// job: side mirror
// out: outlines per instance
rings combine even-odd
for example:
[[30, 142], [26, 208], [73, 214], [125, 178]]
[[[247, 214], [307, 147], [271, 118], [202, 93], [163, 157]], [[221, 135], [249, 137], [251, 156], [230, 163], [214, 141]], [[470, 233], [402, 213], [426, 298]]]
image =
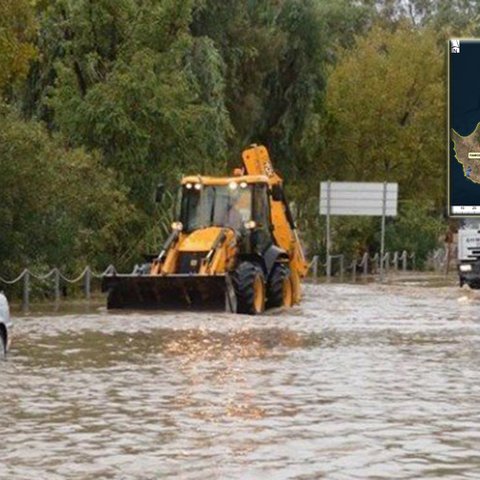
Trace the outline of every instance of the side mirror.
[[165, 189], [165, 187], [163, 183], [159, 183], [156, 188], [155, 193], [155, 201], [156, 203], [160, 203], [162, 201]]
[[271, 195], [273, 200], [276, 201], [283, 201], [284, 196], [283, 195], [283, 189], [281, 185], [277, 184], [276, 184], [272, 186], [271, 191]]

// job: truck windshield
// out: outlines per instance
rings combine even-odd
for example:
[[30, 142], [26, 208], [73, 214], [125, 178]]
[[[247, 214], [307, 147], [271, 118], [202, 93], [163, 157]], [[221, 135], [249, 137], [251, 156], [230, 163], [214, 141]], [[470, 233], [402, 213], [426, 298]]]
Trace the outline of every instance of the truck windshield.
[[208, 186], [197, 184], [187, 184], [183, 186], [182, 193], [180, 219], [183, 225], [185, 231], [190, 232], [194, 230], [211, 226], [215, 226], [228, 227], [238, 231], [242, 228], [244, 223], [252, 219], [252, 187], [245, 183], [239, 183], [233, 182], [226, 186]]

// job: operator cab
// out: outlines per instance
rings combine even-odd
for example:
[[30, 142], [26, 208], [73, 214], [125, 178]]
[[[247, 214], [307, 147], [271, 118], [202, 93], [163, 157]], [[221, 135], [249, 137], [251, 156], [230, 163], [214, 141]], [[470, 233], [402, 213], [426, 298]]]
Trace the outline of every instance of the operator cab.
[[246, 250], [263, 251], [272, 244], [271, 224], [269, 202], [268, 183], [266, 178], [261, 177], [252, 182], [251, 178], [241, 177], [226, 179], [216, 179], [197, 177], [189, 177], [182, 182], [181, 193], [177, 217], [181, 223], [183, 232], [188, 233], [201, 229], [212, 227], [224, 227], [234, 230], [238, 239], [248, 239]]

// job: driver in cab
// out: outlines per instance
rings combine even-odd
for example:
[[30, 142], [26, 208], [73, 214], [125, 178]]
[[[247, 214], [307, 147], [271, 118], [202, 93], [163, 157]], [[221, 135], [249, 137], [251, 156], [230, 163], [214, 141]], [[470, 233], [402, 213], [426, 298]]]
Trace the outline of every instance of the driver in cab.
[[251, 207], [250, 202], [251, 198], [247, 190], [243, 192], [239, 193], [238, 197], [232, 199], [228, 204], [225, 212], [224, 223], [225, 226], [231, 228], [237, 232], [241, 232], [244, 227], [244, 223], [249, 220]]

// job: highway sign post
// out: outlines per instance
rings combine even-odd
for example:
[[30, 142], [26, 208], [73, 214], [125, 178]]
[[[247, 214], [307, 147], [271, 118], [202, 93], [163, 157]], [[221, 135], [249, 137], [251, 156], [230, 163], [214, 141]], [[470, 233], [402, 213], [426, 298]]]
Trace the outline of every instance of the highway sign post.
[[380, 278], [383, 282], [384, 274], [385, 222], [386, 216], [397, 216], [398, 194], [398, 184], [383, 182], [334, 182], [328, 181], [320, 183], [320, 215], [326, 215], [327, 237], [326, 241], [327, 257], [327, 278], [331, 277], [331, 222], [330, 217], [334, 215], [347, 216], [382, 216], [381, 240]]

